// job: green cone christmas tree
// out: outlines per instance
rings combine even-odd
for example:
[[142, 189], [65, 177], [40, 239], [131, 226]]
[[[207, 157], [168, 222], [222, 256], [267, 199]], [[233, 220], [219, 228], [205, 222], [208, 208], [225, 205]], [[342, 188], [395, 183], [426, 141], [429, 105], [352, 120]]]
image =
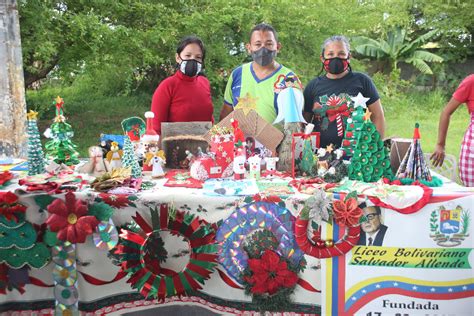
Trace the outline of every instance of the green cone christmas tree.
[[37, 124], [37, 118], [38, 112], [30, 110], [31, 111], [27, 114], [28, 124], [27, 122], [28, 145], [28, 175], [33, 175], [40, 174], [44, 172], [44, 167], [45, 163], [44, 159], [44, 155], [40, 138], [40, 136]]
[[53, 123], [50, 128], [49, 132], [45, 132], [45, 136], [52, 139], [47, 142], [45, 146], [47, 157], [55, 162], [59, 164], [63, 163], [69, 166], [74, 165], [79, 163], [77, 147], [71, 140], [74, 135], [71, 125], [65, 122], [67, 120], [64, 116], [63, 104], [64, 104], [63, 100], [58, 96], [56, 99], [56, 116]]
[[349, 179], [367, 182], [375, 182], [379, 180], [383, 177], [392, 178], [393, 176], [390, 165], [389, 154], [387, 148], [385, 148], [382, 140], [374, 125], [370, 120], [371, 113], [367, 110], [364, 118], [364, 122], [361, 127], [349, 169]]
[[357, 140], [359, 136], [359, 132], [364, 122], [364, 116], [366, 108], [367, 108], [366, 103], [370, 98], [364, 98], [360, 92], [356, 97], [351, 98], [354, 104], [355, 109], [352, 113], [350, 119], [348, 117], [345, 131], [344, 136], [341, 147], [343, 149], [345, 157], [352, 157], [357, 144]]
[[133, 144], [131, 143], [130, 138], [126, 135], [125, 134], [124, 141], [123, 151], [122, 162], [123, 166], [131, 168], [131, 177], [137, 179], [142, 177], [142, 172], [141, 167], [140, 167], [136, 156], [135, 155]]
[[[26, 207], [18, 203], [18, 199], [12, 192], [6, 192], [4, 196], [8, 195], [8, 202], [0, 200], [0, 264], [5, 264], [14, 269], [20, 269], [26, 265], [30, 267], [39, 269], [43, 267], [48, 263], [51, 256], [50, 251], [43, 242], [37, 242], [37, 233], [32, 224], [25, 220], [25, 213]], [[1, 211], [5, 211], [6, 216], [1, 214]]]

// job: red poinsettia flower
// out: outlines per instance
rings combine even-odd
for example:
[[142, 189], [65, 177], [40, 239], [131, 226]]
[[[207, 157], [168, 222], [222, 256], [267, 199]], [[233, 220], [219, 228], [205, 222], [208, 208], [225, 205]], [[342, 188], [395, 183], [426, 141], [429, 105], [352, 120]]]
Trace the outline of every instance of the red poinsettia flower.
[[13, 193], [8, 191], [6, 192], [0, 192], [0, 215], [2, 215], [8, 220], [13, 220], [16, 222], [18, 219], [15, 214], [16, 213], [23, 213], [25, 212], [27, 208], [23, 205], [18, 203], [18, 197]]
[[50, 214], [46, 222], [48, 225], [51, 231], [58, 233], [57, 238], [64, 241], [68, 241], [72, 243], [81, 243], [85, 242], [86, 237], [94, 231], [99, 222], [95, 216], [87, 215], [88, 211], [87, 204], [81, 200], [76, 200], [74, 193], [68, 192], [65, 197], [65, 201], [58, 199], [55, 200], [46, 208]]
[[252, 285], [251, 292], [255, 294], [263, 294], [267, 293], [271, 295], [275, 294], [281, 287], [292, 288], [297, 283], [298, 277], [296, 273], [288, 269], [287, 262], [280, 258], [278, 254], [270, 250], [266, 250], [260, 259], [249, 259], [248, 264], [249, 268], [252, 273], [252, 276], [246, 276], [244, 279]]
[[126, 194], [114, 194], [100, 193], [99, 196], [105, 203], [111, 206], [116, 208], [120, 208], [128, 206], [129, 202], [128, 197]]
[[354, 198], [350, 198], [345, 201], [335, 200], [333, 203], [333, 208], [335, 220], [338, 224], [346, 226], [353, 226], [358, 225], [359, 219], [362, 215], [362, 210], [358, 206], [357, 200]]

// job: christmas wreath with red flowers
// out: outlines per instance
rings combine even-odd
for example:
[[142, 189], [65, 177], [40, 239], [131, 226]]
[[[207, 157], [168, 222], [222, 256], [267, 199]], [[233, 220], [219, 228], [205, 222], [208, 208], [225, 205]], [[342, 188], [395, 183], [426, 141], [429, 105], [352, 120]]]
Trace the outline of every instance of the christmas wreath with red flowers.
[[244, 249], [249, 258], [248, 263], [243, 273], [243, 284], [246, 294], [251, 296], [253, 302], [261, 312], [270, 311], [278, 311], [285, 310], [291, 303], [290, 297], [293, 292], [299, 280], [298, 273], [304, 269], [306, 262], [303, 257], [298, 265], [292, 264], [290, 260], [279, 254], [278, 249], [278, 241], [271, 231], [267, 230], [257, 231], [247, 238]]
[[[330, 201], [323, 190], [318, 190], [311, 198], [307, 200], [295, 223], [295, 233], [296, 241], [301, 250], [306, 254], [318, 258], [328, 258], [343, 255], [352, 249], [358, 242], [360, 235], [360, 222], [364, 220], [363, 213], [359, 207], [357, 201], [357, 196], [355, 192], [348, 194], [344, 200], [334, 200], [331, 207]], [[335, 242], [332, 240], [325, 240], [321, 238], [321, 220], [331, 223], [333, 219], [335, 223], [345, 228], [346, 232], [343, 238]], [[308, 238], [308, 225], [315, 218], [316, 224], [312, 226], [315, 230], [311, 239]]]
[[[167, 205], [162, 204], [158, 207], [150, 208], [152, 223], [150, 224], [137, 212], [133, 218], [135, 223], [127, 228], [122, 228], [119, 243], [114, 252], [115, 259], [121, 266], [123, 271], [129, 274], [128, 282], [145, 297], [151, 297], [161, 299], [174, 296], [188, 295], [194, 291], [202, 289], [201, 285], [209, 278], [217, 263], [217, 246], [215, 242], [215, 227], [194, 215], [174, 209], [169, 209]], [[190, 260], [182, 270], [178, 272], [162, 267], [162, 262], [167, 260], [167, 253], [163, 246], [163, 242], [159, 233], [163, 231], [167, 231], [174, 235], [183, 237], [188, 242], [190, 253]]]

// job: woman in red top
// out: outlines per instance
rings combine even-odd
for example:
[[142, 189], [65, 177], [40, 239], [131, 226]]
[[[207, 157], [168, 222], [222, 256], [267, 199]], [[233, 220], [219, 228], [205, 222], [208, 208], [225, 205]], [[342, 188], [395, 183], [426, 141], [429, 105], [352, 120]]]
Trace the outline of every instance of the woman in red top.
[[461, 147], [459, 171], [461, 180], [465, 186], [474, 187], [474, 74], [471, 74], [462, 81], [458, 88], [454, 93], [451, 99], [447, 104], [441, 115], [439, 124], [438, 141], [434, 152], [431, 157], [435, 166], [442, 166], [445, 155], [445, 141], [451, 115], [456, 111], [461, 104], [466, 103], [469, 111], [471, 120], [464, 137]]
[[153, 124], [157, 133], [161, 136], [161, 122], [168, 122], [213, 121], [213, 107], [210, 89], [210, 84], [207, 78], [201, 74], [205, 58], [205, 48], [203, 43], [198, 37], [192, 36], [187, 36], [178, 45], [175, 58], [177, 65], [177, 70], [175, 74], [163, 80], [155, 91], [152, 99], [151, 110], [154, 114]]

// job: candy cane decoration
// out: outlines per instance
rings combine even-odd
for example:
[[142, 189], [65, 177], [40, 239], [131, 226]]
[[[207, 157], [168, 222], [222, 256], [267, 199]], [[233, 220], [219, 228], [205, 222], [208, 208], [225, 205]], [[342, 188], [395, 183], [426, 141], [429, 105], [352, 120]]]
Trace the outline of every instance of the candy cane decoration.
[[342, 118], [340, 114], [337, 114], [336, 118], [337, 128], [338, 136], [341, 137], [343, 136], [344, 127]]

